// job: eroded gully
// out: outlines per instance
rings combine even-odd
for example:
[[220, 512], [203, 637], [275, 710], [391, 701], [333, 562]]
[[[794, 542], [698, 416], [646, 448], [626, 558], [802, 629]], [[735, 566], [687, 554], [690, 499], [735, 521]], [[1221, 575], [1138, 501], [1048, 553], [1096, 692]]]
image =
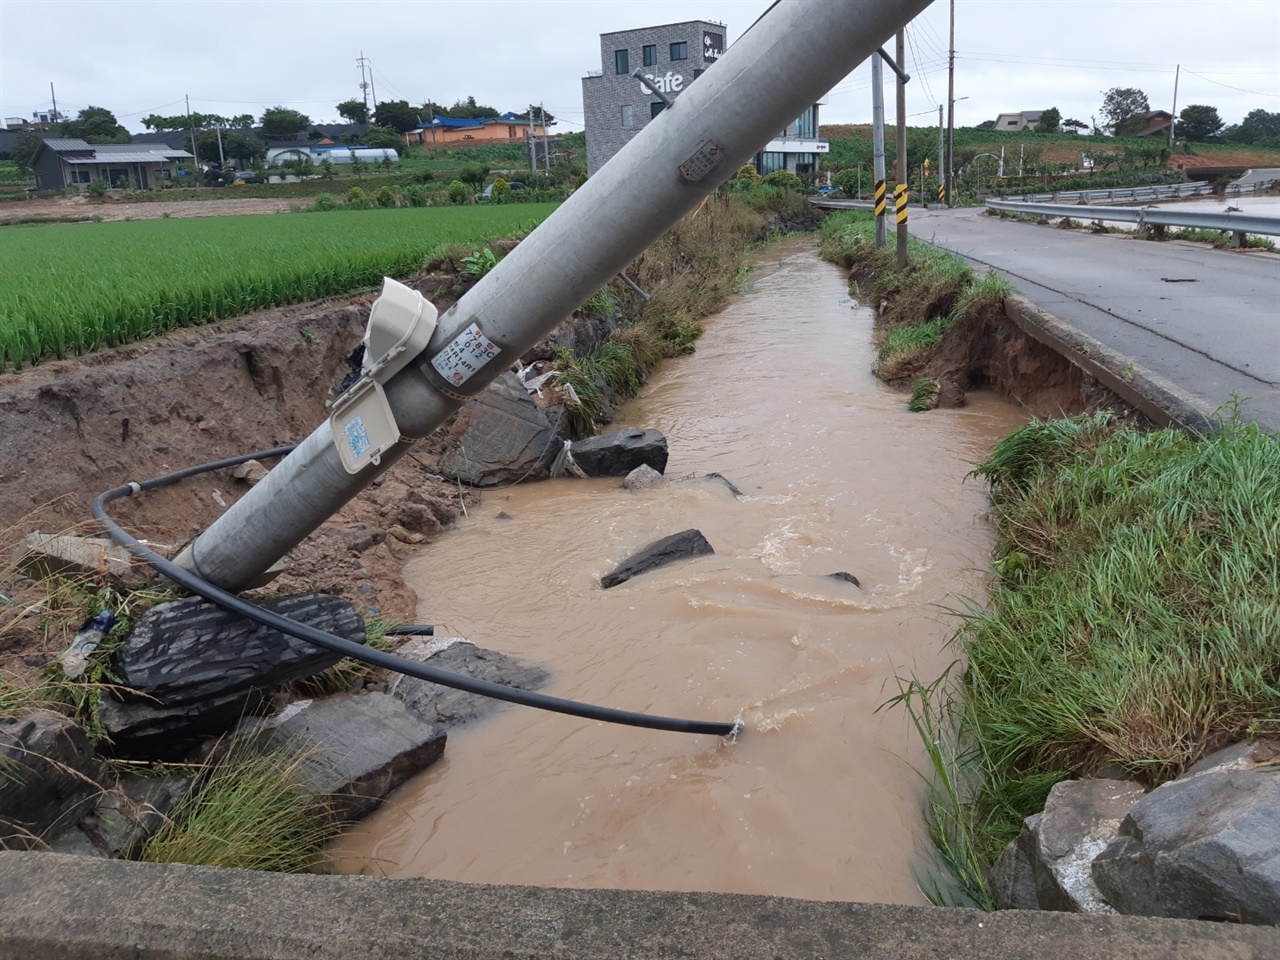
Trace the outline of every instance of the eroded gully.
[[[541, 664], [554, 675], [547, 693], [671, 716], [745, 721], [737, 742], [619, 727], [511, 706], [450, 734], [447, 757], [395, 793], [384, 808], [334, 845], [337, 870], [491, 883], [764, 893], [815, 899], [923, 903], [916, 881], [931, 861], [922, 816], [921, 750], [902, 709], [877, 709], [898, 690], [895, 677], [935, 678], [956, 656], [944, 646], [956, 623], [944, 610], [980, 593], [992, 543], [982, 483], [965, 475], [1024, 415], [1015, 407], [980, 394], [962, 409], [909, 414], [904, 397], [873, 378], [872, 318], [851, 300], [839, 270], [815, 257], [812, 239], [775, 244], [758, 256], [750, 290], [709, 322], [695, 355], [668, 362], [623, 414], [623, 423], [662, 429], [672, 451], [665, 484], [632, 494], [612, 480], [560, 480], [486, 493], [479, 507], [414, 561], [407, 574], [422, 596], [420, 616], [437, 630]], [[597, 580], [620, 560], [653, 539], [691, 527], [702, 530], [717, 553], [654, 572], [605, 592]], [[839, 570], [856, 575], [862, 587], [824, 576]], [[738, 497], [708, 473], [719, 473], [743, 491]]]

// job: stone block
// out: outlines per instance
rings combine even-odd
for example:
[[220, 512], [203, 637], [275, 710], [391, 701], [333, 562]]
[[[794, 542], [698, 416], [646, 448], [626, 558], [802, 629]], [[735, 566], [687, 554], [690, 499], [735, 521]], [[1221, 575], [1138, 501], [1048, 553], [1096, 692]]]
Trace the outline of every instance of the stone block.
[[714, 554], [714, 550], [701, 532], [695, 529], [690, 529], [656, 541], [626, 559], [612, 571], [601, 578], [601, 585], [605, 590], [641, 574], [676, 561], [702, 555]]

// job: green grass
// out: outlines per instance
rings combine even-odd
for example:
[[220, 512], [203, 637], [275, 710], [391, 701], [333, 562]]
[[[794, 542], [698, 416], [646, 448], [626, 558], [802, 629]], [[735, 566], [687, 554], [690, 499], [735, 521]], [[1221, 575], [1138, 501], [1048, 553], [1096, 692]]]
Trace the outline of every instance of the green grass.
[[383, 275], [404, 277], [421, 268], [445, 244], [477, 245], [496, 237], [526, 232], [554, 210], [554, 204], [538, 205], [338, 211], [322, 216], [264, 216], [178, 219], [60, 226], [36, 226], [0, 232], [0, 274], [6, 278], [0, 298], [0, 370], [79, 354], [156, 335], [167, 330], [375, 286]]
[[170, 819], [143, 847], [136, 859], [159, 863], [177, 863], [294, 873], [310, 872], [320, 858], [322, 847], [338, 830], [326, 806], [304, 792], [300, 786], [299, 771], [304, 758], [278, 753], [260, 754], [250, 743], [234, 743], [212, 772], [176, 807]]
[[906, 268], [899, 270], [891, 233], [885, 247], [875, 247], [875, 219], [869, 211], [846, 211], [826, 216], [821, 227], [820, 255], [847, 268], [858, 298], [876, 309], [879, 350], [874, 372], [889, 383], [913, 379], [949, 330], [955, 325], [1000, 309], [1012, 288], [994, 272], [978, 277], [960, 257], [910, 238]]
[[1114, 765], [1149, 786], [1174, 778], [1207, 753], [1247, 736], [1280, 734], [1280, 566], [1280, 440], [1229, 420], [1219, 436], [1202, 440], [1169, 429], [1147, 433], [1118, 427], [1107, 414], [1032, 423], [1008, 436], [975, 472], [991, 484], [992, 513], [999, 535], [990, 601], [959, 612], [961, 626], [954, 640], [966, 668], [953, 686], [917, 685], [909, 690], [914, 710], [948, 716], [963, 751], [943, 760], [952, 782], [973, 785], [970, 796], [959, 790], [939, 824], [960, 818], [973, 849], [960, 859], [989, 863], [1016, 834], [1023, 818], [1039, 810], [1052, 784]]

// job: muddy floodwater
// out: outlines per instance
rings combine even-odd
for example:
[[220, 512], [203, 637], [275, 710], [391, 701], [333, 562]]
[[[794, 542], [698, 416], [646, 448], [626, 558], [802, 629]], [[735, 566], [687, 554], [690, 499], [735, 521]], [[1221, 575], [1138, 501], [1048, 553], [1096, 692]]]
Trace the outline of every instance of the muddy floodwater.
[[[920, 750], [903, 710], [876, 710], [897, 691], [895, 676], [935, 677], [954, 657], [943, 646], [954, 625], [942, 609], [980, 591], [992, 544], [982, 483], [965, 475], [1024, 415], [1012, 405], [977, 394], [964, 409], [915, 414], [873, 375], [872, 316], [852, 301], [838, 269], [815, 258], [812, 240], [790, 240], [760, 253], [748, 292], [709, 322], [695, 355], [668, 362], [623, 415], [624, 423], [661, 429], [671, 445], [666, 484], [634, 494], [614, 480], [562, 480], [485, 493], [479, 507], [414, 561], [408, 575], [423, 599], [418, 613], [443, 636], [460, 636], [547, 667], [553, 695], [670, 716], [744, 722], [736, 741], [614, 726], [512, 706], [450, 733], [446, 758], [396, 792], [384, 808], [333, 846], [338, 870], [485, 883], [762, 893], [815, 899], [923, 903], [916, 880], [931, 860], [921, 814]], [[597, 578], [651, 540], [692, 527], [700, 529], [717, 551], [602, 591]], [[840, 570], [855, 575], [862, 586], [825, 576]]]

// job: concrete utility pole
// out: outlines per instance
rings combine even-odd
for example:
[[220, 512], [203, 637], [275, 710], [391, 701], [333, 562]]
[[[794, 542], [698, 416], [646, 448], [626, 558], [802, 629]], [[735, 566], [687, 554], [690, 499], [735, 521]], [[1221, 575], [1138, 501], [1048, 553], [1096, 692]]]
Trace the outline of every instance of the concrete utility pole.
[[56, 102], [56, 95], [53, 82], [50, 83], [52, 106], [52, 119], [54, 123], [58, 123], [59, 119]]
[[948, 107], [946, 172], [945, 177], [947, 207], [954, 207], [954, 117], [955, 93], [955, 0], [950, 0], [949, 62], [948, 69]]
[[896, 36], [895, 60], [898, 66], [896, 91], [897, 125], [897, 151], [895, 197], [897, 232], [897, 265], [900, 270], [905, 268], [907, 263], [908, 231], [907, 192], [909, 180], [907, 164], [906, 103], [906, 80], [902, 73], [905, 62], [905, 30], [899, 29]]
[[194, 171], [197, 181], [196, 185], [199, 186], [199, 170], [198, 151], [196, 141], [196, 135], [189, 104], [189, 95], [184, 95], [191, 136], [193, 161]]
[[367, 61], [361, 50], [361, 54], [357, 61], [361, 74], [360, 90], [361, 88], [365, 109], [366, 123], [370, 115], [369, 100], [369, 84], [366, 77], [365, 66]]
[[1177, 64], [1175, 74], [1175, 82], [1173, 98], [1173, 112], [1171, 115], [1169, 134], [1169, 149], [1172, 153], [1174, 146], [1174, 132], [1177, 113], [1177, 101], [1178, 83], [1180, 75], [1180, 64]]
[[886, 245], [886, 183], [884, 129], [883, 70], [881, 57], [877, 54], [872, 56], [873, 128], [873, 160], [875, 223], [875, 243], [878, 248]]
[[243, 589], [379, 476], [469, 399], [476, 396], [576, 308], [728, 178], [801, 113], [830, 90], [892, 34], [928, 5], [928, 0], [780, 0], [673, 104], [649, 124], [439, 319], [424, 348], [396, 362], [396, 372], [376, 382], [384, 395], [395, 439], [379, 455], [351, 473], [342, 458], [357, 451], [351, 436], [325, 422], [182, 552], [177, 562], [206, 580], [231, 590]]

